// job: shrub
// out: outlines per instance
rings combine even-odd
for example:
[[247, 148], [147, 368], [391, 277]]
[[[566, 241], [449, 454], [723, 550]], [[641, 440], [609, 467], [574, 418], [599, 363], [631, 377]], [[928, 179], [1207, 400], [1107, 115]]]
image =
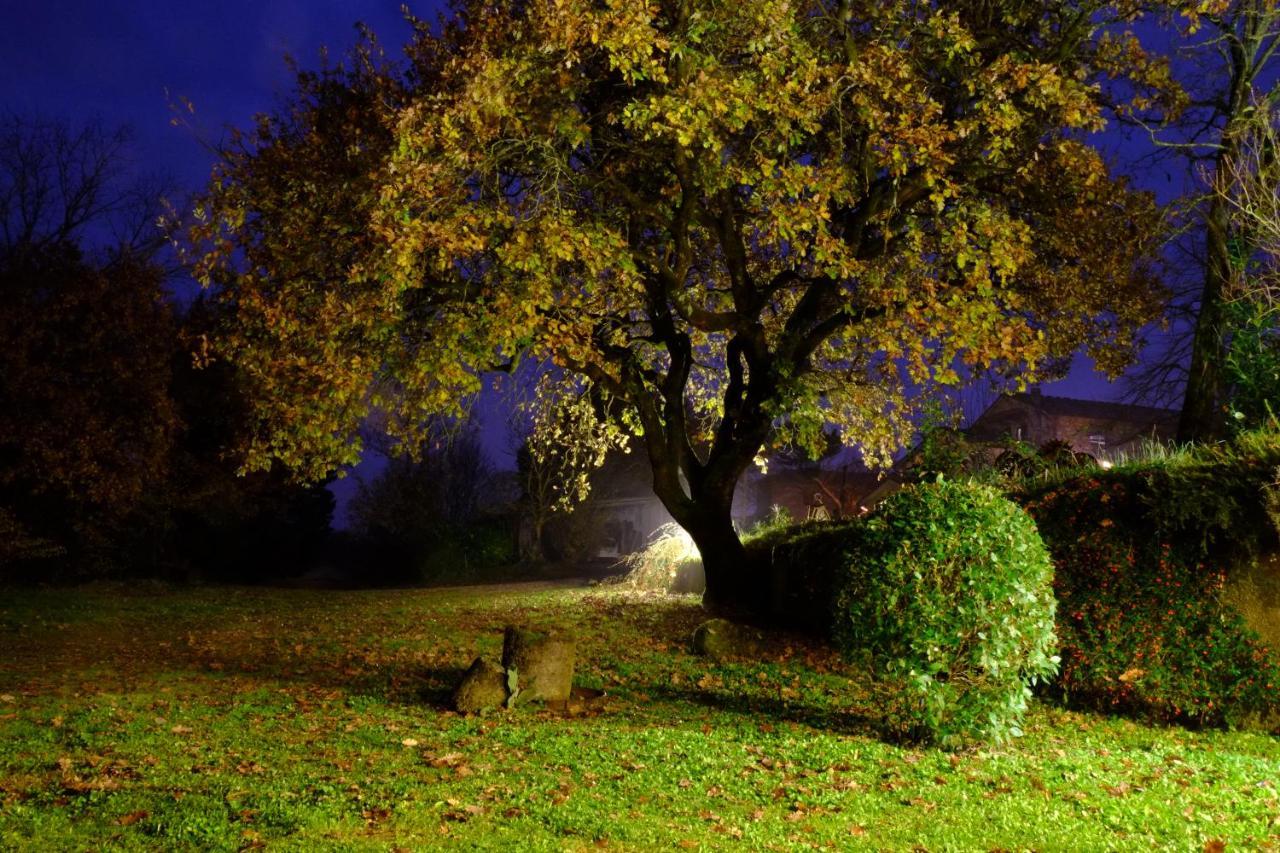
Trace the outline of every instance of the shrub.
[[651, 536], [644, 548], [625, 557], [620, 564], [626, 571], [619, 581], [620, 585], [628, 589], [675, 594], [688, 593], [702, 593], [705, 589], [705, 577], [700, 556], [692, 538], [678, 524], [668, 523], [658, 528]]
[[1234, 575], [1255, 566], [1259, 555], [1275, 547], [1276, 532], [1268, 516], [1270, 489], [1280, 457], [1280, 435], [1257, 433], [1240, 436], [1229, 444], [1160, 454], [1116, 468], [1063, 480], [1019, 496], [1038, 524], [1056, 564], [1055, 591], [1059, 601], [1058, 631], [1062, 644], [1062, 673], [1054, 685], [1072, 705], [1135, 712], [1167, 720], [1207, 724], [1233, 724], [1280, 709], [1280, 666], [1225, 593]]
[[414, 556], [414, 582], [432, 585], [488, 583], [511, 579], [518, 555], [511, 520], [504, 516], [478, 517], [465, 525], [452, 526], [438, 529], [433, 540], [419, 547]]
[[844, 548], [828, 545], [829, 554], [841, 553], [844, 570], [835, 583], [833, 634], [836, 644], [851, 657], [869, 665], [884, 689], [890, 726], [904, 734], [952, 747], [971, 739], [1001, 740], [1017, 733], [1033, 684], [1056, 670], [1052, 570], [1048, 555], [1030, 517], [991, 486], [941, 481], [908, 487], [889, 498], [862, 525], [839, 536]]

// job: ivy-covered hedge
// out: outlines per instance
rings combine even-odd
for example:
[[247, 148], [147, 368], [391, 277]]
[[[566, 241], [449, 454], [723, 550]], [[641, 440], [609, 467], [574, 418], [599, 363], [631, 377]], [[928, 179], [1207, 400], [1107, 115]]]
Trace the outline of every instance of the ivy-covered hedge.
[[1072, 704], [1106, 710], [1122, 710], [1196, 724], [1233, 724], [1280, 709], [1280, 663], [1223, 595], [1232, 572], [1244, 570], [1260, 554], [1277, 547], [1275, 519], [1269, 514], [1280, 457], [1280, 435], [1256, 433], [1242, 436], [1230, 444], [1171, 454], [1105, 471], [1097, 469], [1024, 490], [1018, 498], [1035, 519], [1054, 560], [1062, 668], [1054, 687]]

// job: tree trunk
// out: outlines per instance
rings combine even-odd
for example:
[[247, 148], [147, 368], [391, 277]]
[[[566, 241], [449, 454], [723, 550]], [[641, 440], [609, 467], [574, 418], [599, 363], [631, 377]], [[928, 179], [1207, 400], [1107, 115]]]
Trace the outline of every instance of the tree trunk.
[[751, 591], [754, 585], [751, 581], [746, 551], [733, 525], [729, 502], [722, 505], [702, 504], [694, 515], [681, 523], [694, 541], [701, 555], [706, 582], [704, 602], [712, 606], [725, 606], [751, 604]]
[[655, 492], [674, 519], [693, 539], [702, 559], [706, 584], [703, 603], [716, 607], [745, 607], [755, 608], [764, 603], [758, 592], [760, 588], [732, 519], [732, 504], [740, 471], [726, 465], [711, 475], [704, 467], [688, 491], [681, 481], [655, 477]]
[[1271, 39], [1269, 35], [1261, 42], [1252, 41], [1258, 34], [1268, 32], [1275, 20], [1267, 14], [1262, 21], [1256, 17], [1260, 10], [1247, 9], [1241, 15], [1254, 18], [1246, 27], [1248, 44], [1235, 37], [1225, 39], [1231, 74], [1225, 92], [1224, 122], [1215, 159], [1211, 190], [1205, 215], [1205, 277], [1194, 334], [1187, 382], [1178, 430], [1178, 441], [1211, 441], [1221, 437], [1226, 425], [1222, 406], [1227, 388], [1224, 374], [1228, 328], [1225, 320], [1224, 302], [1230, 295], [1235, 263], [1231, 252], [1232, 213], [1229, 199], [1229, 186], [1241, 136], [1250, 121], [1248, 117], [1254, 108], [1250, 96], [1261, 44]]
[[[1229, 246], [1230, 230], [1230, 214], [1220, 192], [1210, 199], [1206, 219], [1206, 259], [1205, 278], [1194, 332], [1188, 378], [1178, 430], [1178, 440], [1182, 442], [1215, 440], [1221, 436], [1225, 422], [1221, 408], [1223, 392], [1224, 339], [1227, 331], [1223, 316], [1223, 303], [1229, 289], [1232, 273], [1232, 263]], [[1223, 169], [1225, 154], [1218, 167], [1219, 171]]]
[[551, 562], [553, 557], [548, 547], [546, 530], [549, 519], [545, 517], [540, 517], [537, 521], [535, 527], [535, 537], [534, 546], [537, 560], [543, 562]]
[[1220, 321], [1220, 295], [1216, 288], [1207, 282], [1201, 304], [1193, 339], [1188, 378], [1177, 436], [1180, 442], [1211, 441], [1220, 436], [1223, 419], [1220, 409], [1222, 361], [1222, 341], [1224, 330]]

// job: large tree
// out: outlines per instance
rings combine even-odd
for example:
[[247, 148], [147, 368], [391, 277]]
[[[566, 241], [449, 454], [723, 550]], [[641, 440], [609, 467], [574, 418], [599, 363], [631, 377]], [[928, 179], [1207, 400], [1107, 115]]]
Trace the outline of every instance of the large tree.
[[394, 413], [389, 423], [404, 438], [478, 389], [486, 370], [510, 368], [524, 356], [547, 358], [611, 400], [620, 425], [643, 435], [657, 495], [702, 550], [711, 600], [732, 598], [744, 554], [729, 515], [735, 484], [768, 441], [817, 446], [830, 427], [874, 461], [887, 459], [911, 431], [912, 399], [924, 387], [988, 369], [1014, 383], [1036, 379], [1082, 346], [1112, 372], [1126, 364], [1159, 296], [1144, 265], [1154, 211], [1151, 200], [1113, 178], [1082, 137], [1101, 126], [1101, 90], [1145, 62], [1098, 39], [1099, 27], [1122, 10], [1095, 1], [1021, 0], [935, 3], [815, 0], [499, 2], [467, 3], [438, 31], [419, 24], [407, 72], [392, 71], [367, 44], [349, 65], [302, 77], [294, 101], [227, 150], [191, 231], [199, 273], [237, 305], [236, 325], [217, 345], [255, 381], [259, 418], [250, 458], [259, 465], [278, 457], [317, 474], [357, 456], [359, 419], [373, 407]]

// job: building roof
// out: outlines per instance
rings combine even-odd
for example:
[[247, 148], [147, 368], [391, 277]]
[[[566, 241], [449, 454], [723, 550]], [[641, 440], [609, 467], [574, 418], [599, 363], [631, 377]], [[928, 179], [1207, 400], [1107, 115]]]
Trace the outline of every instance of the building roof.
[[1119, 447], [1143, 439], [1172, 439], [1177, 431], [1178, 411], [1131, 404], [1044, 395], [1032, 392], [1004, 396], [997, 400], [964, 431], [969, 438], [981, 442], [999, 442], [1012, 435], [1037, 444], [1052, 440], [1065, 440], [1086, 452], [1097, 452], [1091, 447], [1080, 446], [1086, 434], [1095, 432], [1111, 447]]
[[1078, 417], [1106, 421], [1115, 421], [1150, 424], [1169, 422], [1176, 423], [1179, 413], [1175, 410], [1132, 404], [1027, 393], [1010, 394], [1007, 399], [1038, 409], [1046, 414]]

